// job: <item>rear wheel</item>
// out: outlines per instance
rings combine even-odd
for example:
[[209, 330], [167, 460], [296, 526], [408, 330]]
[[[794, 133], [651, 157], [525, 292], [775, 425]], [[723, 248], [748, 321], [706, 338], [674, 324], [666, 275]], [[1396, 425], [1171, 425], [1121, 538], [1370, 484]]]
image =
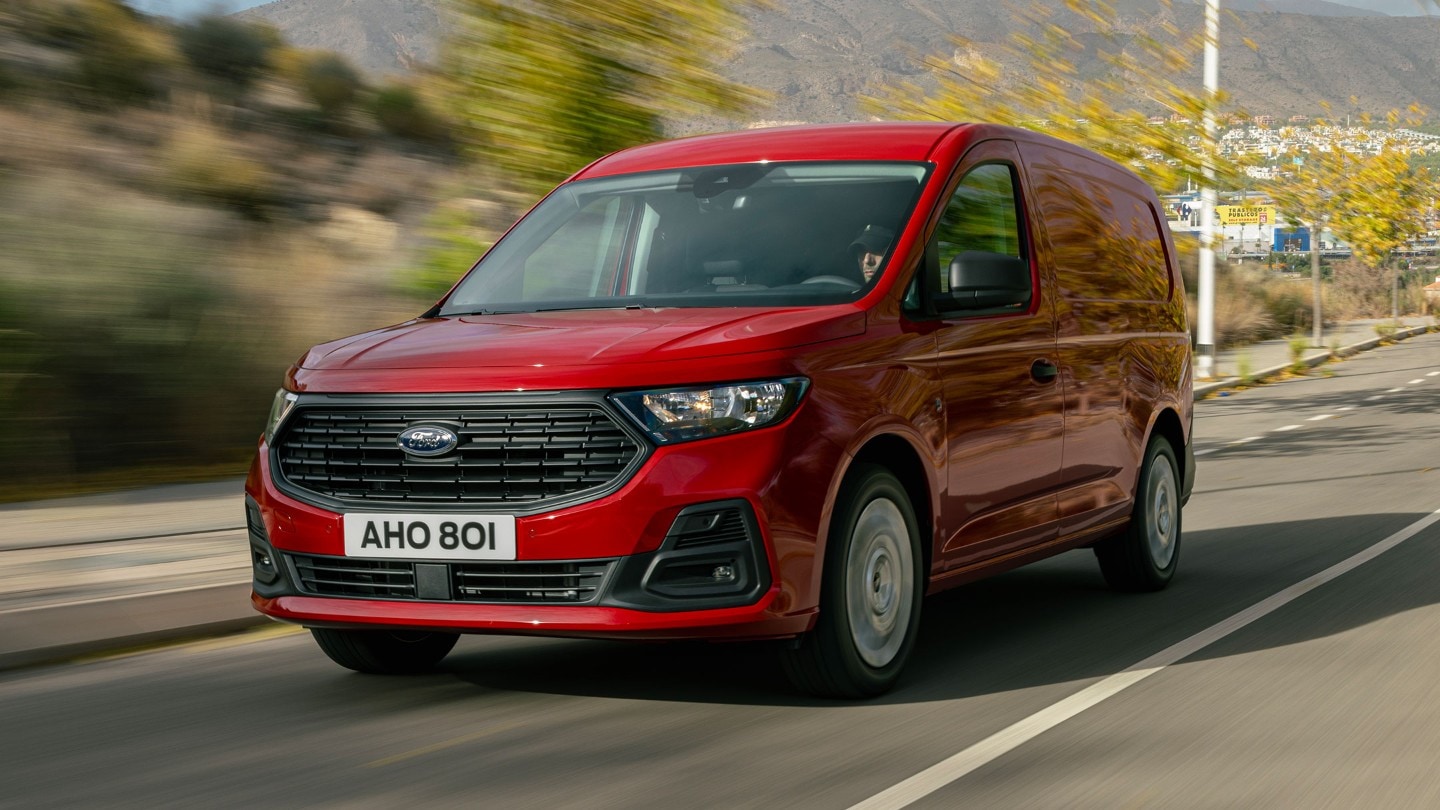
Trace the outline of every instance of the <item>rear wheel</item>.
[[914, 512], [904, 487], [887, 469], [874, 465], [862, 465], [852, 472], [840, 493], [826, 551], [820, 613], [815, 628], [783, 652], [782, 664], [795, 687], [819, 697], [858, 698], [879, 695], [892, 687], [914, 645], [923, 591], [923, 572]]
[[1165, 439], [1156, 436], [1150, 443], [1140, 475], [1130, 524], [1125, 531], [1096, 545], [1095, 552], [1105, 579], [1115, 589], [1125, 591], [1155, 591], [1165, 588], [1173, 576], [1178, 562], [1181, 536], [1181, 504], [1178, 466], [1173, 449]]
[[451, 651], [459, 638], [456, 634], [413, 631], [371, 630], [350, 630], [319, 628], [311, 628], [310, 632], [318, 645], [336, 664], [359, 672], [373, 674], [415, 674], [430, 671]]

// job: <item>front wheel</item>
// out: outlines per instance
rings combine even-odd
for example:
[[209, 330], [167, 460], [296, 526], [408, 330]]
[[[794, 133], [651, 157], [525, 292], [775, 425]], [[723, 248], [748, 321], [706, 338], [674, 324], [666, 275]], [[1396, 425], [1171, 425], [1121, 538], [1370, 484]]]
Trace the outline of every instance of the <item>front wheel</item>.
[[783, 652], [782, 662], [791, 681], [801, 690], [821, 697], [862, 698], [880, 694], [892, 688], [915, 642], [924, 582], [916, 519], [909, 497], [900, 482], [885, 467], [859, 464], [841, 488], [825, 556], [820, 613], [815, 628]]
[[1157, 437], [1150, 442], [1140, 474], [1130, 523], [1124, 531], [1097, 544], [1094, 549], [1104, 577], [1111, 587], [1123, 591], [1157, 591], [1166, 587], [1172, 578], [1178, 563], [1181, 534], [1181, 504], [1178, 466], [1173, 449], [1165, 439]]
[[368, 630], [350, 630], [319, 628], [309, 628], [318, 646], [336, 663], [349, 669], [368, 674], [416, 674], [430, 671], [451, 651], [458, 639], [458, 634], [412, 631]]

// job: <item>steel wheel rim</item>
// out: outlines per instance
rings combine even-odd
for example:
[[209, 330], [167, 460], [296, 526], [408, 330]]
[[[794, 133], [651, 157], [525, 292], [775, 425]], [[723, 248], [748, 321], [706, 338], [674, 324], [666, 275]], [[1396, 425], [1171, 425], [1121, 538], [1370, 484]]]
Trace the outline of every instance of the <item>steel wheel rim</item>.
[[1150, 556], [1157, 568], [1164, 569], [1169, 566], [1174, 556], [1179, 523], [1179, 506], [1177, 481], [1173, 466], [1162, 456], [1158, 456], [1150, 477], [1149, 513], [1145, 528]]
[[882, 668], [894, 660], [905, 640], [913, 607], [914, 579], [913, 552], [903, 514], [894, 502], [880, 497], [868, 504], [860, 515], [850, 536], [845, 578], [846, 604], [852, 640], [861, 659], [871, 667]]

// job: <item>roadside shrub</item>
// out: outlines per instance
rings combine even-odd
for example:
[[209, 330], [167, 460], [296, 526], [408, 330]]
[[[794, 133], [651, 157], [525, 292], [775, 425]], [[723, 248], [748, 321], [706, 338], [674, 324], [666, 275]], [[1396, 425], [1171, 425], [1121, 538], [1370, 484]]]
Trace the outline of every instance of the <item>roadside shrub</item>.
[[390, 84], [376, 91], [369, 101], [369, 111], [381, 127], [390, 134], [414, 140], [428, 141], [438, 139], [443, 131], [439, 120], [424, 103], [419, 93], [412, 87], [402, 84]]
[[1346, 319], [1387, 317], [1391, 311], [1391, 270], [1379, 270], [1369, 267], [1354, 258], [1335, 263], [1333, 267], [1330, 293], [1326, 303], [1336, 318]]
[[1278, 278], [1267, 273], [1261, 273], [1257, 276], [1265, 311], [1279, 333], [1273, 336], [1305, 331], [1309, 329], [1313, 320], [1311, 282], [1307, 279], [1296, 279]]
[[1264, 293], [1259, 274], [1248, 269], [1217, 263], [1214, 314], [1215, 341], [1218, 349], [1255, 342], [1274, 335], [1279, 326], [1266, 310]]
[[1291, 372], [1298, 374], [1302, 374], [1307, 370], [1307, 366], [1303, 362], [1306, 351], [1310, 348], [1310, 338], [1299, 334], [1291, 336], [1288, 340], [1288, 345], [1291, 362]]
[[242, 93], [266, 67], [271, 50], [278, 43], [279, 35], [274, 29], [265, 25], [221, 15], [207, 15], [181, 26], [175, 34], [179, 48], [189, 62], [197, 71], [230, 85]]
[[244, 355], [242, 333], [221, 313], [238, 307], [217, 266], [224, 223], [212, 212], [181, 207], [108, 187], [53, 181], [19, 183], [0, 196], [0, 278], [5, 279], [4, 299], [12, 305], [0, 309], [0, 330], [8, 386], [0, 386], [0, 482], [170, 461], [194, 463], [217, 460], [260, 429], [255, 409], [217, 408], [208, 400], [197, 421], [195, 394], [254, 402], [274, 380], [274, 369], [256, 369]]
[[363, 83], [359, 74], [341, 55], [331, 52], [315, 52], [300, 60], [296, 80], [303, 94], [316, 105], [327, 118], [333, 121], [354, 102], [363, 88]]
[[275, 202], [276, 192], [273, 179], [263, 165], [247, 157], [217, 129], [205, 123], [191, 122], [176, 127], [162, 153], [162, 164], [165, 181], [171, 189], [184, 195], [201, 198], [231, 208], [252, 219], [265, 218], [267, 207]]
[[21, 35], [38, 43], [58, 48], [79, 49], [86, 44], [90, 29], [86, 0], [19, 0], [15, 9], [18, 20], [18, 30]]
[[84, 0], [79, 4], [83, 20], [76, 77], [80, 85], [91, 92], [93, 100], [106, 104], [124, 104], [147, 100], [157, 95], [161, 87], [162, 71], [177, 62], [173, 43], [165, 32], [137, 17], [136, 12], [114, 0]]

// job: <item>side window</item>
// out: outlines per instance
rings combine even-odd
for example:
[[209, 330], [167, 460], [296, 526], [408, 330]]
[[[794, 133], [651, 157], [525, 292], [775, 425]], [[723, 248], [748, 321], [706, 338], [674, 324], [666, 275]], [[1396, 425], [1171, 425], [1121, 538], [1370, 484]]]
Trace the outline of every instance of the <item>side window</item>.
[[[928, 289], [942, 294], [950, 291], [949, 265], [954, 258], [967, 251], [977, 251], [1024, 259], [1026, 247], [1021, 231], [1021, 221], [1015, 173], [1011, 164], [989, 163], [975, 167], [963, 177], [946, 206], [925, 254], [926, 284]], [[919, 309], [920, 290], [912, 288], [906, 298], [907, 308]], [[1029, 288], [1030, 283], [1028, 263], [1025, 263], [1024, 277], [1018, 280], [1017, 287]]]
[[975, 168], [963, 178], [949, 202], [936, 231], [938, 257], [942, 273], [954, 257], [965, 251], [980, 251], [1002, 254], [1018, 258], [1023, 256], [1019, 230], [1018, 205], [1012, 168], [1002, 164], [986, 164]]

